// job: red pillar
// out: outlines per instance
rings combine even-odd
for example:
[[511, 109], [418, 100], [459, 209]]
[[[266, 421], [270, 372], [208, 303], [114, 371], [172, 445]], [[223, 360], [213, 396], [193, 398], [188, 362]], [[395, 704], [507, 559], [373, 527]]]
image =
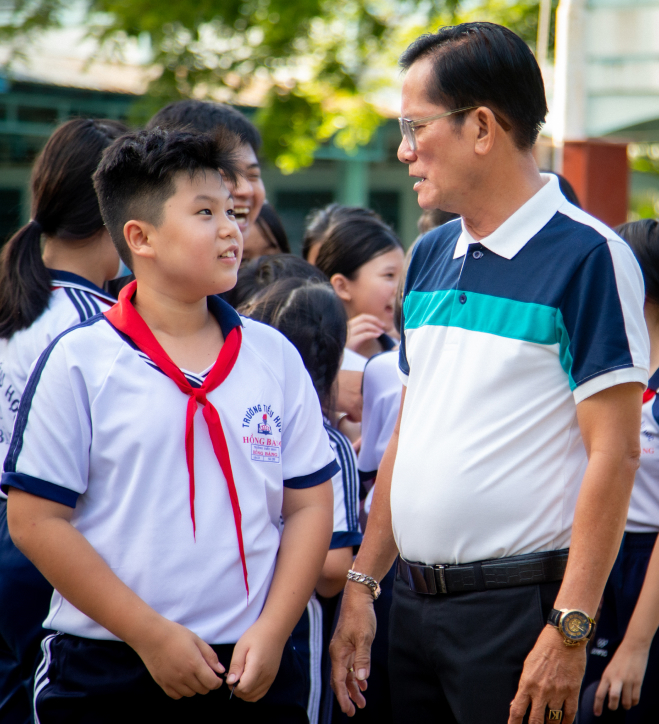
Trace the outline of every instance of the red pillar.
[[625, 222], [627, 218], [628, 198], [628, 168], [626, 144], [590, 139], [586, 141], [565, 141], [563, 151], [563, 174], [574, 188], [584, 210], [612, 227]]

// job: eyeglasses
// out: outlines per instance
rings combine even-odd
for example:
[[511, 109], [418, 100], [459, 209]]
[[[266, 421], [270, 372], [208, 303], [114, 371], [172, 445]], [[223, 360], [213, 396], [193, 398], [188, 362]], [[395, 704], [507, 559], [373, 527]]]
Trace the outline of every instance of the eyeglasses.
[[[416, 128], [431, 121], [447, 117], [457, 113], [465, 112], [481, 106], [472, 106], [457, 109], [442, 113], [414, 120], [406, 118], [399, 118], [399, 124], [402, 136], [408, 143], [412, 151], [416, 151], [417, 147], [415, 133]], [[505, 131], [510, 131], [512, 126], [497, 114], [492, 111], [496, 120]]]

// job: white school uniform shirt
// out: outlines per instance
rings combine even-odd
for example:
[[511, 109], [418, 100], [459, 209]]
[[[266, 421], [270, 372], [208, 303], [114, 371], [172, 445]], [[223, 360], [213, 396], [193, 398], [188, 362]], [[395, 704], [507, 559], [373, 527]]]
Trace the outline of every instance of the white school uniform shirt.
[[359, 472], [361, 479], [365, 481], [374, 479], [394, 429], [400, 406], [402, 386], [398, 373], [398, 351], [388, 351], [372, 357], [365, 366], [362, 388], [363, 395], [362, 434], [361, 446], [358, 458]]
[[63, 271], [49, 270], [52, 280], [51, 294], [46, 308], [30, 327], [17, 332], [8, 339], [0, 339], [0, 461], [4, 461], [8, 450], [15, 419], [23, 392], [32, 366], [47, 346], [62, 332], [109, 308], [116, 300], [91, 282], [75, 274]]
[[659, 397], [655, 394], [659, 386], [659, 369], [649, 379], [642, 409], [641, 432], [641, 455], [639, 468], [636, 473], [630, 503], [626, 527], [626, 532], [641, 533], [651, 533], [659, 531]]
[[[257, 619], [266, 600], [278, 552], [284, 487], [307, 488], [331, 479], [338, 469], [325, 431], [317, 395], [296, 349], [275, 329], [240, 316], [223, 300], [210, 296], [208, 303], [225, 336], [237, 325], [243, 324], [242, 346], [235, 365], [223, 384], [207, 394], [222, 421], [242, 516], [242, 529], [250, 593], [248, 601], [228, 487], [213, 449], [205, 420], [199, 408], [194, 419], [195, 537], [190, 513], [189, 478], [184, 450], [187, 396], [101, 314], [61, 335], [39, 358], [23, 395], [2, 480], [3, 490], [11, 486], [74, 507], [72, 522], [124, 583], [160, 614], [189, 628], [209, 644], [234, 643]], [[115, 639], [107, 630], [75, 608], [55, 590], [44, 627], [91, 639]], [[203, 378], [187, 373], [190, 384], [200, 386]]]

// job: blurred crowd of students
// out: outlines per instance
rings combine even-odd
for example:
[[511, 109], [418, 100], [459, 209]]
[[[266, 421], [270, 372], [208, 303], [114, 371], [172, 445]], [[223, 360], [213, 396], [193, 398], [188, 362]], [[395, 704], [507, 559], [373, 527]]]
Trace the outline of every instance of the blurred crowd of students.
[[[276, 328], [297, 348], [320, 402], [326, 431], [340, 470], [333, 476], [334, 516], [332, 540], [316, 588], [291, 639], [304, 665], [307, 711], [310, 723], [347, 721], [332, 701], [328, 647], [344, 583], [365, 526], [378, 468], [398, 414], [402, 386], [397, 373], [404, 277], [414, 245], [407, 251], [393, 230], [372, 210], [335, 204], [312, 211], [306, 223], [301, 258], [292, 255], [284, 226], [266, 196], [258, 158], [261, 142], [257, 129], [233, 107], [199, 101], [180, 101], [163, 108], [147, 123], [147, 129], [174, 128], [217, 134], [229, 131], [240, 139], [234, 155], [239, 174], [232, 187], [235, 215], [244, 243], [237, 284], [222, 297], [242, 315]], [[115, 121], [75, 119], [56, 130], [35, 165], [32, 176], [33, 220], [6, 242], [0, 272], [0, 458], [7, 456], [16, 413], [34, 361], [62, 332], [107, 309], [131, 278], [118, 256], [101, 217], [91, 179], [105, 149], [127, 129]], [[640, 483], [634, 491], [627, 535], [604, 600], [595, 647], [587, 677], [587, 706], [602, 709], [606, 664], [634, 666], [634, 680], [621, 695], [624, 703], [637, 703], [643, 676], [643, 644], [648, 652], [654, 633], [647, 613], [641, 621], [634, 619], [636, 600], [650, 597], [650, 587], [659, 588], [659, 561], [653, 551], [659, 524], [659, 472], [648, 454], [641, 459]], [[0, 527], [0, 722], [31, 722], [33, 682], [52, 588], [10, 541], [4, 505]], [[653, 371], [659, 366], [659, 324], [651, 312], [659, 307], [659, 231], [655, 221], [627, 224], [618, 231], [630, 244], [641, 265], [646, 282]], [[356, 721], [390, 722], [387, 664], [387, 624], [394, 568], [382, 582], [383, 593], [375, 607], [378, 623], [366, 708], [357, 712]], [[653, 445], [659, 430], [659, 409], [655, 393], [659, 380], [655, 373], [646, 396], [643, 434]], [[424, 213], [419, 221], [420, 234], [443, 223], [461, 223], [452, 215], [438, 210]], [[658, 653], [653, 645], [648, 672], [657, 677]], [[575, 203], [574, 193], [562, 178], [563, 193]], [[624, 636], [631, 619], [635, 648]], [[652, 564], [644, 587], [644, 577], [652, 555]]]

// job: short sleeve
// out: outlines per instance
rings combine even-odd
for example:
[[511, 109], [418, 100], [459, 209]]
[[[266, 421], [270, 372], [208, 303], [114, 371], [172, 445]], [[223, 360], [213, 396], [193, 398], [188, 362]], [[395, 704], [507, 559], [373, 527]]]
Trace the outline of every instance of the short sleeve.
[[81, 371], [67, 356], [66, 349], [62, 343], [63, 335], [52, 343], [42, 354], [33, 368], [19, 406], [9, 451], [5, 460], [1, 486], [4, 492], [13, 487], [74, 508], [77, 499], [87, 488], [91, 439], [91, 424], [88, 398]]
[[629, 246], [620, 239], [610, 239], [592, 250], [574, 274], [566, 290], [557, 314], [558, 337], [560, 341], [560, 361], [568, 375], [571, 388], [577, 403], [598, 392], [613, 386], [629, 382], [638, 382], [647, 386], [649, 362], [649, 340], [643, 314], [644, 286], [640, 268]]
[[292, 488], [303, 488], [315, 486], [329, 480], [340, 470], [332, 451], [327, 433], [324, 427], [319, 400], [309, 376], [296, 349], [287, 340], [283, 340], [284, 346], [284, 361], [286, 373], [284, 388], [285, 410], [282, 431], [282, 458], [284, 486]]
[[359, 484], [357, 468], [357, 459], [352, 445], [345, 435], [329, 427], [328, 432], [332, 448], [341, 469], [332, 478], [334, 497], [333, 533], [330, 545], [330, 549], [342, 548], [361, 544], [362, 538], [359, 523]]

